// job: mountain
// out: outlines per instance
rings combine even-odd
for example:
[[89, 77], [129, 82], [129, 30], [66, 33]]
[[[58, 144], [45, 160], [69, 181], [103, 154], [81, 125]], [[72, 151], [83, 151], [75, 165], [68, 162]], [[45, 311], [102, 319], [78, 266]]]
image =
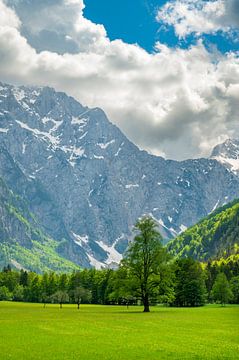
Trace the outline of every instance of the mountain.
[[78, 267], [73, 263], [59, 256], [57, 249], [60, 244], [54, 240], [46, 236], [38, 227], [37, 221], [33, 214], [29, 211], [25, 202], [21, 198], [10, 191], [2, 179], [0, 177], [0, 262], [0, 266], [4, 266], [7, 263], [12, 265], [17, 268], [25, 268], [29, 270], [40, 272], [51, 270], [57, 270], [61, 269], [63, 271], [76, 270]]
[[210, 259], [219, 259], [222, 257], [227, 257], [235, 253], [239, 253], [239, 200], [235, 200], [235, 201], [218, 209], [197, 224], [190, 228], [173, 240], [169, 242], [168, 247], [169, 251], [175, 256], [182, 257], [192, 257], [198, 260], [203, 261]]
[[213, 150], [211, 156], [211, 158], [216, 160], [225, 166], [225, 167], [239, 176], [239, 140], [233, 139], [228, 139], [222, 144], [217, 145]]
[[27, 203], [30, 211], [38, 220], [38, 226], [44, 234], [58, 242], [57, 252], [60, 256], [84, 267], [95, 266], [112, 266], [120, 261], [129, 241], [132, 236], [132, 226], [142, 214], [150, 214], [158, 221], [160, 229], [166, 241], [194, 224], [216, 208], [239, 196], [239, 178], [215, 159], [200, 159], [178, 162], [151, 155], [140, 150], [125, 137], [119, 129], [108, 120], [104, 112], [98, 108], [91, 109], [82, 105], [71, 97], [47, 87], [22, 87], [0, 84], [0, 175], [10, 189]]

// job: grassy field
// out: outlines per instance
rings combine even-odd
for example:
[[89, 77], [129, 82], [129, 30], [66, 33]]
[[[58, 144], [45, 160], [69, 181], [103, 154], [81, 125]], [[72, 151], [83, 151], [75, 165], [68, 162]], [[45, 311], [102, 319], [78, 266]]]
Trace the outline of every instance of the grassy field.
[[178, 359], [239, 359], [239, 306], [228, 306], [224, 308], [217, 306], [184, 309], [159, 307], [153, 308], [151, 313], [147, 314], [141, 313], [142, 308], [134, 307], [127, 309], [123, 307], [83, 305], [79, 311], [73, 305], [65, 305], [62, 310], [56, 305], [48, 305], [45, 309], [39, 304], [28, 304], [0, 302], [0, 360], [7, 360], [96, 360], [124, 360], [143, 359], [147, 360]]

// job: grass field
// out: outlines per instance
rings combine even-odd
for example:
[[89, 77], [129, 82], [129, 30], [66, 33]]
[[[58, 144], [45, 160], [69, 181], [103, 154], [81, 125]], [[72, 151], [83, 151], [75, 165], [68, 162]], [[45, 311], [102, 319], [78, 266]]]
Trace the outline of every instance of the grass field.
[[162, 307], [152, 308], [152, 312], [148, 314], [141, 313], [141, 308], [135, 307], [129, 308], [114, 306], [103, 306], [83, 305], [79, 311], [73, 305], [65, 305], [62, 310], [56, 305], [49, 305], [44, 309], [41, 304], [32, 304], [0, 302], [0, 360], [7, 360], [107, 360], [124, 360], [143, 359], [147, 360], [176, 359], [239, 359], [239, 306], [228, 306], [224, 308], [217, 306], [208, 306], [201, 308], [166, 308]]

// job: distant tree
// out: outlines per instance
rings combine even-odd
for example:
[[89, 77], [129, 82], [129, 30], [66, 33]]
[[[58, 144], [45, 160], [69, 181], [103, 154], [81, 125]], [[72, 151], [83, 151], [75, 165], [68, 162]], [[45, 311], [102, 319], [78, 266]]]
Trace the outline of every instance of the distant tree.
[[63, 291], [67, 291], [68, 285], [68, 279], [66, 274], [61, 274], [59, 278], [58, 287], [59, 290]]
[[89, 303], [91, 299], [91, 292], [88, 290], [82, 287], [76, 287], [78, 288], [74, 289], [73, 294], [74, 301], [77, 305], [78, 310], [79, 309], [82, 302], [85, 303]]
[[234, 276], [236, 277], [232, 277], [230, 281], [230, 285], [232, 292], [233, 296], [231, 300], [232, 300], [233, 303], [238, 304], [239, 304], [239, 276]]
[[212, 289], [212, 293], [214, 301], [217, 301], [221, 303], [221, 305], [224, 305], [230, 301], [228, 300], [231, 300], [233, 296], [231, 288], [226, 276], [224, 273], [219, 273], [216, 278], [215, 282]]
[[129, 271], [125, 266], [121, 266], [117, 270], [113, 272], [111, 279], [111, 291], [108, 297], [110, 303], [122, 305], [129, 305], [130, 303], [134, 303], [137, 301], [137, 297], [131, 294], [136, 294], [137, 290], [137, 286], [135, 284], [135, 279], [130, 276], [130, 272]]
[[12, 300], [12, 295], [8, 288], [5, 286], [1, 286], [0, 289], [0, 301], [7, 301]]
[[28, 286], [28, 272], [23, 270], [22, 271], [21, 269], [20, 274], [19, 284], [23, 286], [24, 287]]
[[27, 289], [27, 300], [31, 302], [36, 302], [36, 303], [40, 301], [41, 295], [41, 289], [40, 278], [38, 275], [34, 274]]
[[23, 301], [24, 297], [24, 289], [23, 285], [19, 285], [20, 284], [16, 285], [16, 286], [13, 292], [13, 301]]
[[64, 303], [68, 303], [69, 301], [69, 297], [66, 291], [63, 291], [59, 290], [55, 292], [51, 297], [53, 302], [58, 303], [59, 303], [61, 309]]
[[200, 263], [190, 258], [180, 259], [176, 261], [176, 266], [175, 277], [176, 275], [175, 284], [175, 299], [173, 304], [177, 306], [188, 307], [202, 306], [205, 302], [206, 294], [206, 290], [203, 270]]
[[11, 267], [9, 263], [8, 265], [3, 267], [3, 272], [8, 273], [6, 272], [11, 272]]
[[132, 296], [140, 297], [144, 307], [144, 312], [150, 312], [150, 299], [156, 298], [159, 295], [162, 273], [165, 269], [165, 265], [170, 258], [166, 251], [161, 245], [162, 238], [157, 228], [157, 223], [150, 217], [144, 217], [136, 223], [134, 230], [137, 233], [134, 239], [130, 244], [122, 263], [122, 265], [126, 270], [128, 281], [127, 285], [129, 293], [129, 285], [131, 288]]

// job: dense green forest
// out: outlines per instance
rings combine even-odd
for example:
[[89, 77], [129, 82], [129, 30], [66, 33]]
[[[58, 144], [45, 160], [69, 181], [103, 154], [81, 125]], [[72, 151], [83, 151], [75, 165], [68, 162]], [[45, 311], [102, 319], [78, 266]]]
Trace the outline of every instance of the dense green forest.
[[202, 261], [206, 261], [210, 259], [219, 259], [223, 257], [225, 258], [233, 254], [237, 254], [239, 251], [239, 200], [235, 200], [234, 202], [230, 203], [223, 207], [218, 209], [197, 224], [187, 230], [168, 244], [168, 249], [173, 256], [177, 256], [178, 258], [189, 257]]
[[[7, 266], [0, 273], [0, 300], [6, 300], [47, 303], [70, 303], [111, 304], [138, 304], [141, 298], [135, 293], [133, 284], [129, 284], [131, 279], [126, 274], [123, 266], [116, 270], [107, 269], [103, 270], [87, 269], [65, 274], [58, 274], [54, 272], [46, 273], [40, 275], [33, 272], [28, 272], [23, 270], [19, 271], [14, 270]], [[192, 259], [179, 259], [169, 264], [167, 277], [161, 280], [158, 290], [150, 297], [150, 304], [164, 303], [169, 305], [180, 306], [197, 306], [220, 299], [214, 297], [213, 292], [213, 288], [219, 274], [225, 274], [227, 282], [231, 290], [227, 302], [239, 304], [239, 256], [235, 256], [227, 259], [202, 264]]]

